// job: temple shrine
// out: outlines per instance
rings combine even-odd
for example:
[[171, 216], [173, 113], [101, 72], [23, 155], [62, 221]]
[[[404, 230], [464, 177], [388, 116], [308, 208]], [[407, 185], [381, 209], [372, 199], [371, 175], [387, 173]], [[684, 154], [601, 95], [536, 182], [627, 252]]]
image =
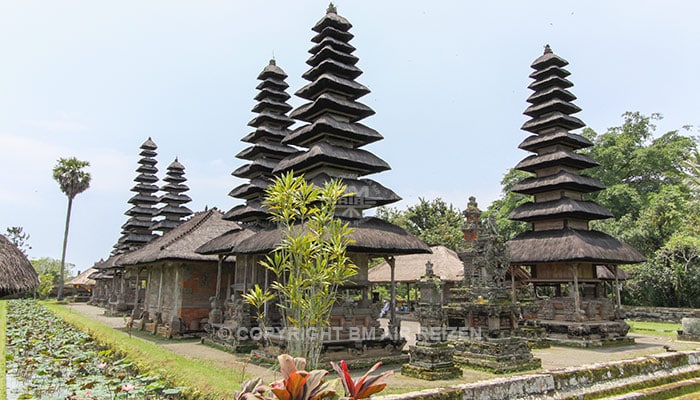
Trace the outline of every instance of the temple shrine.
[[[589, 229], [589, 221], [609, 218], [613, 215], [604, 207], [585, 199], [585, 195], [604, 189], [604, 185], [596, 179], [584, 175], [579, 172], [598, 165], [597, 161], [575, 151], [591, 146], [591, 142], [580, 134], [569, 132], [586, 126], [581, 120], [571, 115], [581, 110], [571, 102], [577, 98], [568, 90], [574, 85], [565, 77], [571, 75], [564, 67], [569, 63], [546, 46], [544, 53], [530, 65], [535, 71], [529, 76], [535, 81], [528, 87], [535, 92], [526, 100], [531, 104], [524, 113], [531, 118], [521, 127], [531, 134], [519, 145], [521, 149], [534, 153], [517, 164], [514, 168], [534, 174], [513, 186], [512, 192], [530, 196], [534, 199], [518, 207], [511, 213], [510, 219], [530, 223], [530, 229], [508, 242], [511, 269], [525, 275], [536, 296], [536, 315], [526, 314], [524, 318], [536, 320], [547, 330], [547, 339], [557, 343], [584, 347], [629, 343], [634, 340], [626, 336], [630, 327], [624, 322], [620, 307], [618, 273], [618, 265], [643, 262], [645, 258], [633, 248], [604, 233]], [[598, 267], [609, 269], [615, 278], [616, 301], [612, 301], [605, 296]]]

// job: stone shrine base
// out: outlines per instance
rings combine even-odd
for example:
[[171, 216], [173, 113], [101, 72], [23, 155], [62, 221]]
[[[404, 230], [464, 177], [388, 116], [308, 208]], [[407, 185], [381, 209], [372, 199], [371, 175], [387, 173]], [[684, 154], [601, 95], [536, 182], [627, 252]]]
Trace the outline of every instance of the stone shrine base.
[[612, 321], [587, 321], [575, 322], [571, 321], [539, 320], [539, 325], [545, 328], [547, 332], [547, 341], [554, 345], [584, 348], [590, 348], [614, 346], [623, 346], [636, 344], [634, 338], [626, 336], [630, 326], [622, 320]]
[[431, 368], [427, 367], [409, 364], [403, 364], [401, 371], [402, 375], [420, 379], [432, 381], [439, 380], [448, 380], [460, 378], [463, 374], [461, 369], [453, 365], [451, 366]]
[[497, 374], [502, 374], [537, 369], [541, 368], [542, 364], [540, 359], [534, 358], [526, 341], [520, 338], [514, 337], [506, 338], [486, 338], [459, 340], [455, 342], [455, 352], [453, 358], [455, 364], [468, 368], [483, 370]]

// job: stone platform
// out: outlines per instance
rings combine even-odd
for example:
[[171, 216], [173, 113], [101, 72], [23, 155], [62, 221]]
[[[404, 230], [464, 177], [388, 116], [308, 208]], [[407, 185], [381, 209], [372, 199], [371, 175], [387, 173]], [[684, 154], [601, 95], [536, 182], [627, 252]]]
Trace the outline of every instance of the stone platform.
[[572, 347], [589, 348], [630, 345], [635, 344], [634, 338], [627, 336], [629, 329], [629, 325], [625, 322], [621, 320], [609, 321], [584, 321], [578, 322], [572, 321], [538, 320], [539, 325], [545, 328], [547, 332], [547, 341], [554, 345], [568, 346]]
[[484, 370], [492, 373], [501, 374], [538, 369], [542, 364], [540, 359], [534, 358], [526, 341], [520, 338], [515, 337], [493, 338], [458, 339], [454, 341], [455, 351], [453, 358], [455, 364], [468, 368]]

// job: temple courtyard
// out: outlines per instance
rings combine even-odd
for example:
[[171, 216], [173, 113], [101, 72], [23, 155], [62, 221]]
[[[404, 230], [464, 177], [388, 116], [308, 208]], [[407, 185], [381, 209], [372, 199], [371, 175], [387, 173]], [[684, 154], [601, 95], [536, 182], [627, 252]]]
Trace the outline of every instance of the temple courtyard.
[[[624, 360], [671, 351], [700, 350], [700, 343], [694, 342], [678, 341], [672, 336], [635, 333], [629, 333], [635, 339], [636, 345], [618, 346], [590, 349], [583, 349], [555, 346], [543, 349], [533, 349], [533, 355], [542, 360], [542, 370], [548, 370]], [[132, 332], [144, 340], [154, 342], [166, 349], [185, 357], [210, 361], [215, 367], [239, 369], [249, 375], [263, 377], [264, 382], [279, 378], [273, 369], [259, 366], [248, 362], [244, 354], [236, 355], [202, 344], [196, 339], [169, 340], [142, 332]], [[404, 376], [400, 373], [401, 365], [385, 365], [382, 369], [391, 369], [397, 372], [387, 380], [388, 384], [386, 391], [381, 394], [394, 394], [464, 383], [469, 383], [498, 378], [504, 376], [480, 371], [465, 369], [462, 378], [445, 381], [427, 381]], [[121, 330], [125, 330], [125, 319], [120, 317], [109, 317], [104, 315], [104, 309], [82, 303], [72, 303], [65, 306], [78, 314], [82, 315], [102, 324]], [[401, 333], [407, 340], [407, 346], [415, 343], [415, 335], [421, 326], [415, 321], [402, 321]], [[528, 371], [517, 374], [534, 373], [538, 371]], [[387, 321], [382, 319], [382, 324], [386, 325]]]

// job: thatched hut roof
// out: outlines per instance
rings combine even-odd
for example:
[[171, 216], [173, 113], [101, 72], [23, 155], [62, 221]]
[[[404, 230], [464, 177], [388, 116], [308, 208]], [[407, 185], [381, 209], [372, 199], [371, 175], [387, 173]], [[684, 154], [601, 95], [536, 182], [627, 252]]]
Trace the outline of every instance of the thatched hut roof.
[[207, 211], [197, 212], [194, 216], [177, 227], [139, 249], [125, 254], [119, 259], [119, 264], [123, 266], [149, 263], [166, 260], [211, 261], [216, 261], [218, 256], [195, 253], [196, 249], [213, 239], [227, 232], [241, 228], [237, 223], [224, 220], [220, 211], [214, 208]]
[[529, 264], [563, 262], [590, 262], [604, 264], [631, 264], [645, 262], [645, 257], [632, 247], [602, 232], [567, 228], [568, 229], [524, 232], [508, 242], [511, 264]]
[[94, 279], [90, 278], [90, 276], [99, 271], [92, 267], [91, 267], [79, 274], [74, 278], [66, 282], [65, 285], [69, 286], [80, 287], [91, 287], [95, 286], [96, 282]]
[[37, 273], [25, 255], [8, 239], [4, 235], [0, 235], [0, 275], [3, 279], [0, 279], [0, 296], [36, 289], [40, 282]]
[[[615, 275], [611, 269], [607, 266], [603, 265], [596, 265], [596, 277], [601, 280], [611, 280], [609, 281], [615, 280]], [[620, 280], [625, 280], [630, 279], [630, 275], [625, 271], [621, 268], [617, 268], [617, 278]]]
[[[401, 228], [388, 222], [375, 217], [357, 218], [340, 218], [354, 230], [350, 237], [354, 241], [346, 247], [349, 253], [367, 253], [378, 256], [385, 255], [395, 255], [425, 253], [431, 253], [430, 247], [416, 237], [410, 234]], [[236, 254], [265, 254], [275, 250], [282, 240], [282, 232], [274, 227], [259, 232], [252, 236], [240, 242], [232, 251]]]
[[[440, 245], [431, 247], [432, 254], [420, 254], [400, 255], [395, 258], [395, 282], [416, 282], [419, 278], [425, 274], [426, 264], [429, 260], [433, 265], [434, 274], [438, 276], [444, 281], [461, 281], [464, 277], [464, 266], [457, 253], [446, 247]], [[385, 261], [371, 268], [368, 273], [368, 281], [375, 283], [387, 283], [391, 282], [390, 271], [390, 265]]]
[[253, 224], [251, 225], [247, 225], [243, 228], [240, 227], [229, 231], [205, 243], [195, 250], [197, 253], [206, 255], [217, 254], [228, 254], [232, 252], [240, 242], [252, 236], [257, 232], [263, 229], [260, 225]]

